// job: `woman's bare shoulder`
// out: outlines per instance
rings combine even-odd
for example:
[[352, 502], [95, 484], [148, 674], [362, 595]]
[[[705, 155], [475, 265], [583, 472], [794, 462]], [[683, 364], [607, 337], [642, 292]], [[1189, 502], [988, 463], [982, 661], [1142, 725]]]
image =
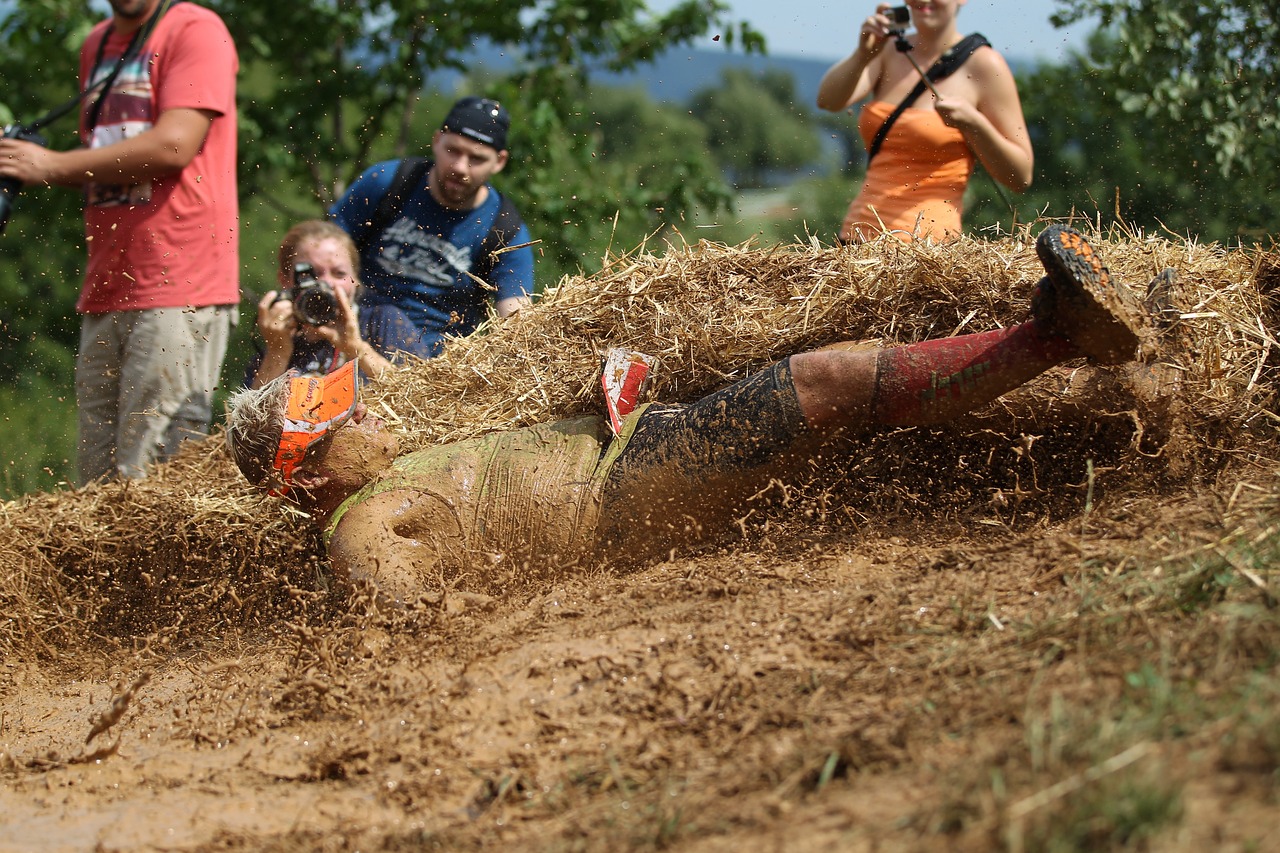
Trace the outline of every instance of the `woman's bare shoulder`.
[[964, 65], [971, 75], [982, 78], [1001, 77], [1012, 77], [1012, 70], [1001, 53], [989, 45], [978, 48]]

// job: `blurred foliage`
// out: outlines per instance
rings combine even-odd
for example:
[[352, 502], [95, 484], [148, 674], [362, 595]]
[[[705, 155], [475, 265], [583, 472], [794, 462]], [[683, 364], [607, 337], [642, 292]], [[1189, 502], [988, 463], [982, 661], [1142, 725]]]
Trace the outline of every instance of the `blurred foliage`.
[[806, 104], [808, 99], [796, 95], [793, 76], [787, 71], [772, 70], [756, 73], [740, 68], [726, 68], [721, 73], [720, 82], [695, 92], [690, 107], [691, 113], [706, 126], [711, 149], [723, 169], [732, 176], [736, 189], [751, 189], [767, 185], [770, 172], [795, 170], [818, 159], [820, 152], [814, 118]]
[[1056, 23], [1071, 23], [1094, 15], [1114, 38], [1105, 59], [1115, 85], [1114, 96], [1126, 112], [1165, 124], [1175, 123], [1193, 131], [1210, 150], [1223, 174], [1237, 172], [1274, 175], [1280, 165], [1280, 133], [1276, 111], [1276, 81], [1280, 76], [1280, 3], [1268, 2], [1181, 0], [1058, 0], [1061, 9], [1054, 17]]
[[[1255, 175], [1242, 158], [1231, 171], [1224, 171], [1205, 124], [1160, 113], [1138, 113], [1126, 109], [1120, 93], [1127, 81], [1121, 66], [1129, 48], [1104, 30], [1092, 35], [1087, 52], [1057, 65], [1045, 65], [1019, 79], [1018, 83], [1035, 153], [1035, 182], [1025, 195], [1009, 197], [1016, 207], [1019, 223], [1033, 220], [1042, 213], [1056, 218], [1075, 213], [1105, 222], [1120, 221], [1151, 231], [1166, 231], [1225, 243], [1262, 241], [1275, 225], [1274, 211], [1280, 203], [1280, 191], [1269, 174]], [[994, 190], [992, 181], [984, 175], [972, 179], [966, 206], [966, 228], [976, 231], [997, 223], [1007, 231], [1013, 215]], [[1271, 153], [1259, 151], [1247, 161], [1254, 163]]]
[[[241, 101], [243, 149], [242, 190], [250, 192], [302, 181], [314, 198], [316, 208], [297, 211], [297, 219], [327, 208], [369, 164], [388, 157], [424, 152], [452, 97], [422, 98], [443, 80], [460, 80], [454, 88], [498, 98], [512, 114], [511, 162], [494, 183], [514, 198], [538, 243], [538, 286], [543, 287], [565, 273], [579, 271], [582, 258], [599, 258], [610, 245], [635, 245], [648, 234], [702, 209], [725, 205], [727, 197], [722, 179], [706, 161], [691, 157], [638, 183], [633, 165], [600, 156], [601, 130], [581, 109], [593, 90], [592, 74], [630, 70], [674, 46], [686, 45], [715, 28], [723, 45], [762, 51], [764, 39], [747, 25], [727, 20], [728, 4], [719, 0], [684, 0], [665, 12], [653, 12], [643, 0], [403, 0], [391, 5], [379, 0], [317, 0], [280, 7], [242, 0], [213, 0], [236, 38], [247, 73]], [[510, 65], [478, 76], [467, 64], [483, 51], [501, 52]]]

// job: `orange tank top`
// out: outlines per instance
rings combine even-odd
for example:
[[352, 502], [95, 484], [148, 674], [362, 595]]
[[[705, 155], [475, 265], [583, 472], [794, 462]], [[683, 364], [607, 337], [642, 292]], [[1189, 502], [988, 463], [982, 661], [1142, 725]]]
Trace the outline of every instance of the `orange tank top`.
[[[870, 166], [860, 193], [851, 204], [841, 229], [841, 239], [856, 241], [870, 239], [887, 229], [906, 242], [916, 236], [944, 240], [960, 235], [963, 195], [974, 166], [974, 156], [960, 131], [946, 125], [936, 111], [908, 108], [896, 121]], [[859, 131], [868, 149], [882, 124], [897, 106], [880, 100], [864, 104], [859, 117]]]

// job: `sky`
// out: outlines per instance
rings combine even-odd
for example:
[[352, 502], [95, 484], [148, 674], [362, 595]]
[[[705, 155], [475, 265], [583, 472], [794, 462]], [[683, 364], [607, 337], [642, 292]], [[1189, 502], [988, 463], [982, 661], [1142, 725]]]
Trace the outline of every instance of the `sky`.
[[[861, 21], [875, 10], [876, 0], [728, 0], [731, 19], [747, 21], [765, 35], [770, 55], [830, 61], [842, 58], [852, 52]], [[1065, 58], [1069, 52], [1083, 50], [1087, 36], [1097, 22], [1088, 20], [1064, 30], [1054, 28], [1048, 19], [1058, 5], [1052, 0], [968, 0], [959, 13], [958, 26], [962, 33], [980, 32], [990, 40], [993, 46], [1009, 59], [1053, 62]], [[664, 10], [674, 5], [676, 0], [650, 0], [650, 8]], [[714, 46], [708, 34], [708, 47]]]

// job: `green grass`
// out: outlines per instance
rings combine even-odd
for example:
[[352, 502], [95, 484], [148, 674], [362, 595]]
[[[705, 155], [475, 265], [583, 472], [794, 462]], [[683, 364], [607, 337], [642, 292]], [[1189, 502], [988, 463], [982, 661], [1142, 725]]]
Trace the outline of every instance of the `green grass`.
[[75, 478], [76, 415], [73, 389], [37, 377], [18, 386], [0, 385], [0, 447], [4, 448], [0, 471], [0, 496], [7, 500], [35, 491], [48, 491], [63, 487]]

